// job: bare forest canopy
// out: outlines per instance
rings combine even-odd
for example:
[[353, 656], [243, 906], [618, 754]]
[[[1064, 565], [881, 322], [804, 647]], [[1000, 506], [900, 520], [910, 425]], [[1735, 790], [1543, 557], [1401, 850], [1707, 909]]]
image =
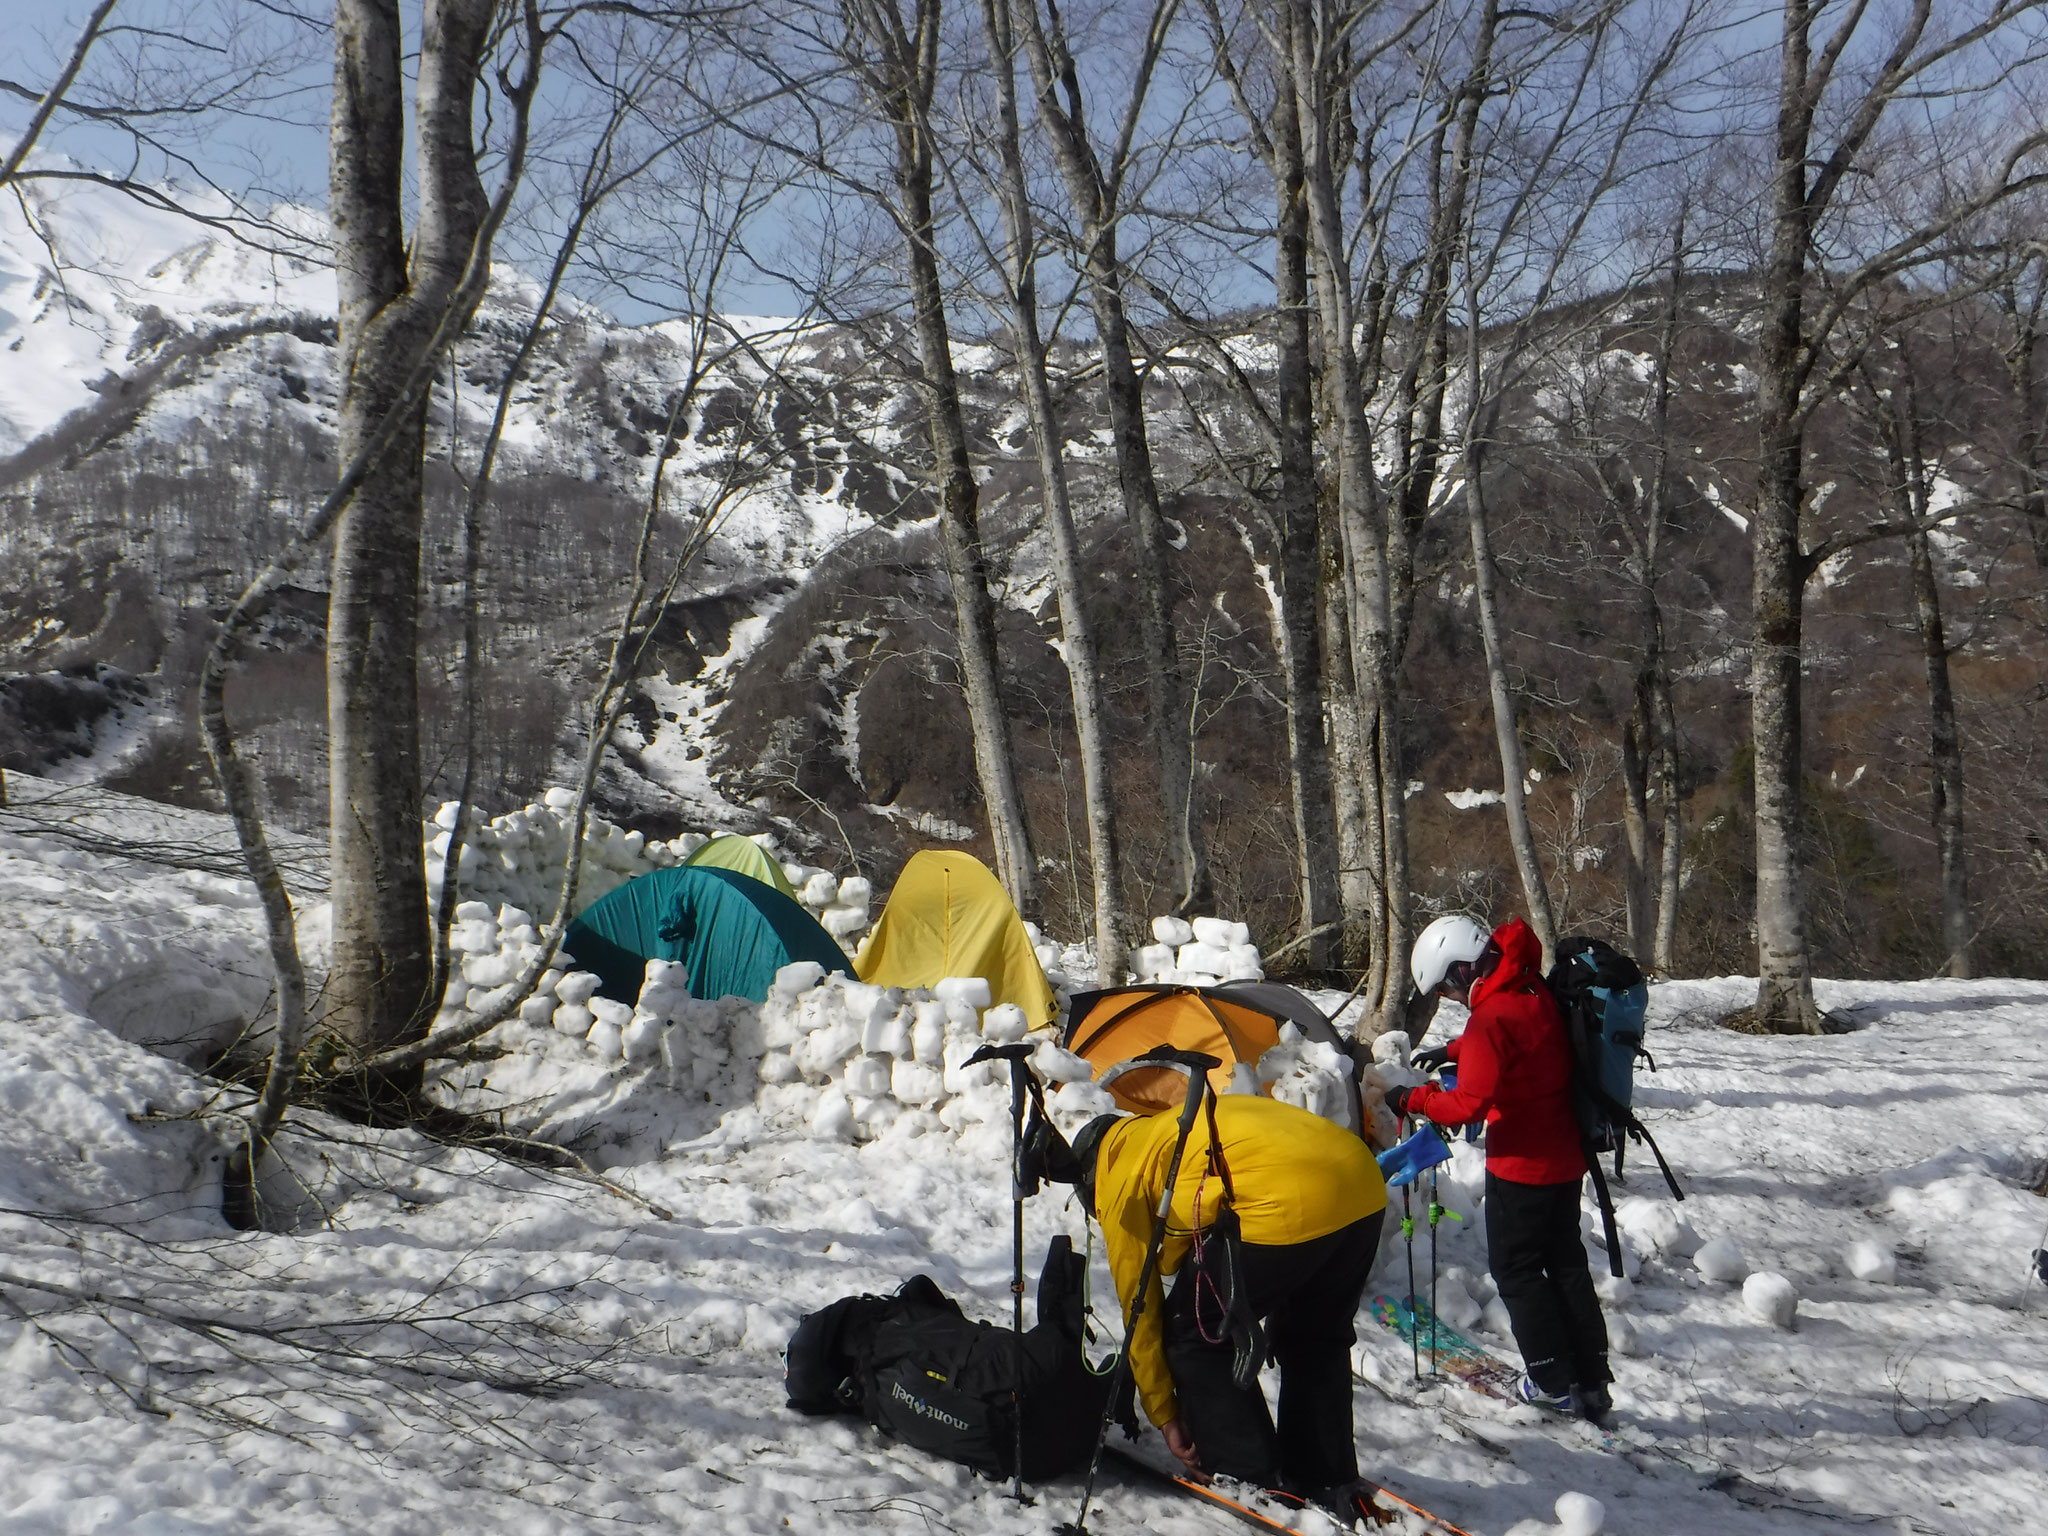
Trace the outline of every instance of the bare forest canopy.
[[[10, 156], [0, 366], [0, 766], [78, 774], [183, 805], [223, 804], [202, 731], [202, 673], [236, 604], [354, 468], [419, 572], [377, 596], [346, 511], [266, 593], [224, 686], [260, 810], [283, 828], [326, 833], [337, 763], [336, 604], [397, 603], [412, 631], [403, 819], [460, 790], [497, 811], [581, 772], [592, 721], [614, 720], [593, 803], [651, 833], [726, 824], [888, 878], [916, 847], [962, 839], [1062, 936], [1137, 943], [1143, 916], [1181, 906], [1233, 913], [1300, 967], [1363, 980], [1382, 1027], [1400, 1018], [1406, 941], [1436, 911], [1536, 912], [1543, 933], [1609, 933], [1674, 974], [1760, 973], [1763, 1025], [1815, 1029], [1811, 974], [2041, 973], [2048, 948], [2048, 503], [2041, 360], [2044, 7], [2016, 0], [1728, 7], [1699, 0], [1045, 3], [871, 0], [711, 9], [470, 3], [468, 42], [406, 28], [404, 62], [340, 46], [324, 8], [240, 36], [238, 66], [137, 75], [179, 36], [78, 32], [14, 95], [35, 150]], [[441, 172], [382, 209], [383, 248], [361, 234], [392, 123], [332, 124], [344, 291], [321, 302], [215, 282], [254, 248], [322, 273], [336, 247], [321, 215], [270, 206], [178, 133], [217, 119], [228, 143], [265, 115], [328, 125], [318, 78], [337, 60], [410, 101]], [[428, 271], [441, 198], [469, 232]], [[633, 642], [617, 700], [596, 705], [620, 634]], [[147, 238], [111, 239], [120, 206], [147, 213]], [[379, 446], [377, 401], [414, 414]]]

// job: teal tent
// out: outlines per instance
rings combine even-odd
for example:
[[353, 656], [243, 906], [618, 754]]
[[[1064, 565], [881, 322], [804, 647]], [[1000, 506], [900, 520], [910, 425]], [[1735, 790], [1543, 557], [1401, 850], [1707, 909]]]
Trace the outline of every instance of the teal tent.
[[688, 972], [691, 996], [713, 999], [734, 995], [764, 1002], [778, 968], [809, 959], [829, 970], [851, 974], [851, 965], [842, 949], [796, 900], [757, 879], [712, 865], [663, 868], [635, 878], [587, 908], [568, 928], [563, 945], [578, 967], [599, 975], [600, 994], [631, 1005], [638, 999], [647, 960], [657, 958], [681, 963]]

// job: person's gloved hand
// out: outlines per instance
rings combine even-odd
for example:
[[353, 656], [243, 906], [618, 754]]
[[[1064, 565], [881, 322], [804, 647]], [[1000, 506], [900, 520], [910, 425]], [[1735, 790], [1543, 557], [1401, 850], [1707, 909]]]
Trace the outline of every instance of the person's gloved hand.
[[1404, 1117], [1408, 1112], [1407, 1103], [1414, 1090], [1409, 1087], [1396, 1086], [1385, 1090], [1384, 1099], [1386, 1106], [1397, 1118]]
[[1416, 1050], [1410, 1057], [1411, 1066], [1425, 1072], [1436, 1072], [1451, 1060], [1450, 1047], [1446, 1044]]

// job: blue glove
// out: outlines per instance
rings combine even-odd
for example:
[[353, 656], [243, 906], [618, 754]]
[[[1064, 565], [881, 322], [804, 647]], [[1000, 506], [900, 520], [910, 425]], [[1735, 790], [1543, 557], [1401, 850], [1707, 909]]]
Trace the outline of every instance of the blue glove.
[[1398, 1187], [1412, 1182], [1429, 1168], [1450, 1160], [1451, 1152], [1431, 1124], [1425, 1121], [1419, 1130], [1392, 1148], [1379, 1154], [1377, 1159], [1389, 1187]]

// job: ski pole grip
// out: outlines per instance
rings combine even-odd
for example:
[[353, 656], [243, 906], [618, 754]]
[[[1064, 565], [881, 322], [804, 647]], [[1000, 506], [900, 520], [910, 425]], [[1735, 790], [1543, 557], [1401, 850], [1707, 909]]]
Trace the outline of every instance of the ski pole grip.
[[1178, 1049], [1168, 1046], [1158, 1046], [1134, 1059], [1142, 1061], [1174, 1064], [1186, 1068], [1192, 1073], [1205, 1075], [1222, 1065], [1220, 1059], [1204, 1053]]
[[1027, 1060], [1035, 1048], [1025, 1043], [987, 1044], [979, 1048], [963, 1065], [971, 1066], [994, 1060], [1019, 1062]]

